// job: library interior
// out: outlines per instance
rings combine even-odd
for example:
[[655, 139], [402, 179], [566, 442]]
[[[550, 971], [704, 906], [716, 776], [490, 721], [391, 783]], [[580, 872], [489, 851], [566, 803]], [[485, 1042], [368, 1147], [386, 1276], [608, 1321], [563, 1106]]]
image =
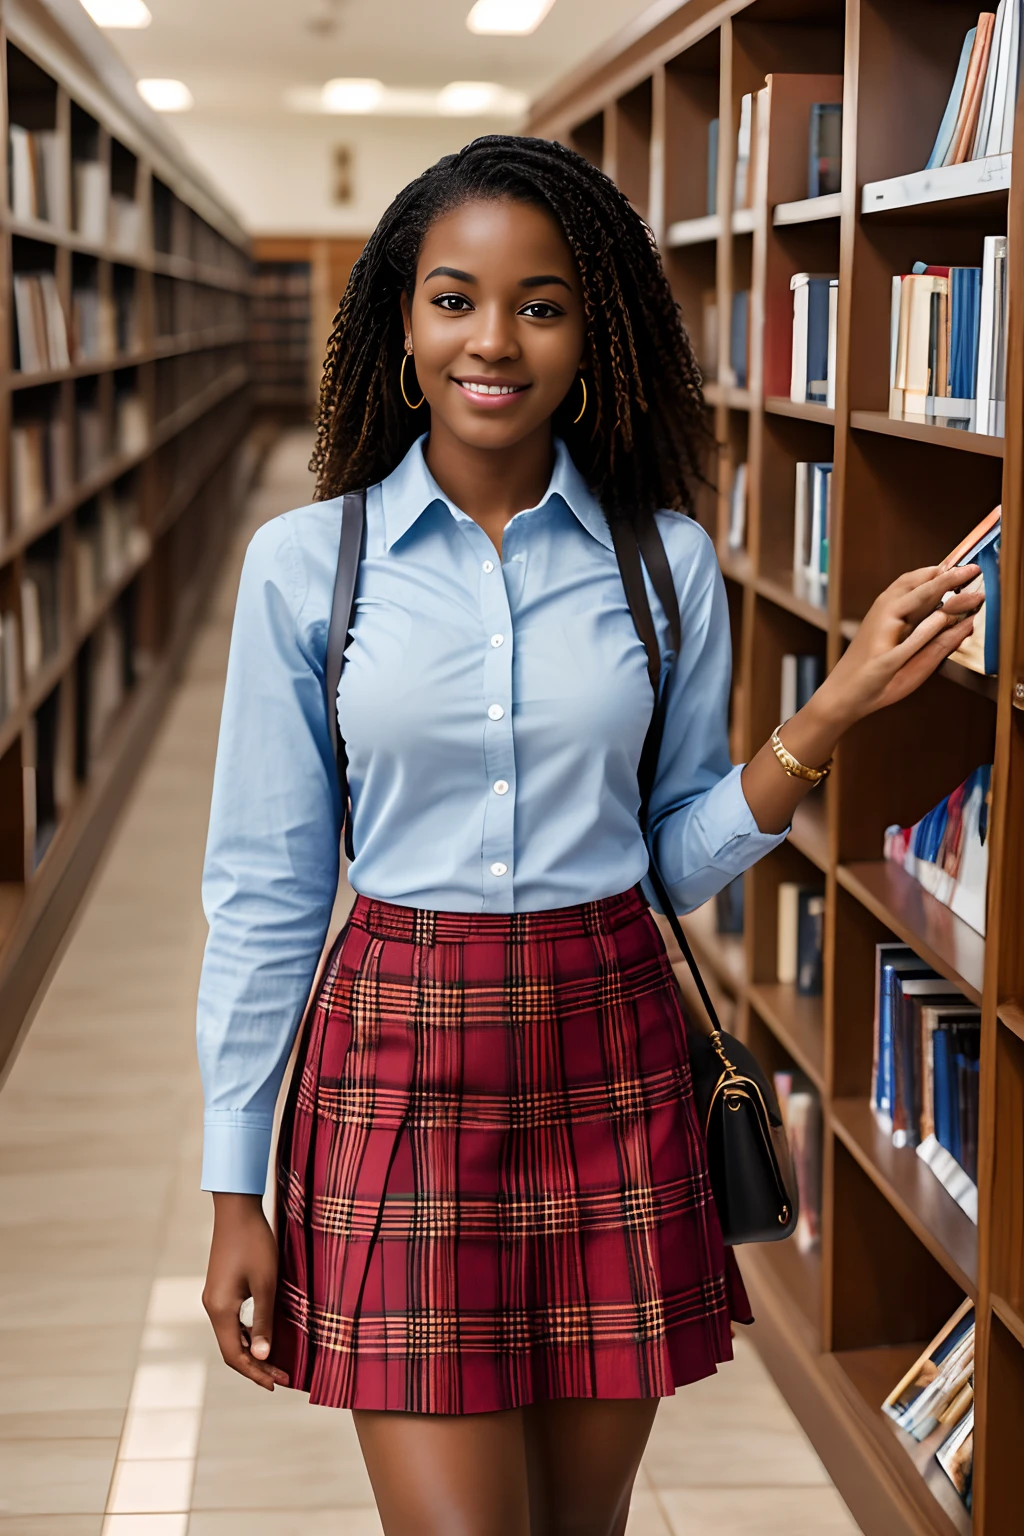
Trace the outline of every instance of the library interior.
[[[203, 1303], [215, 1206], [202, 1177], [204, 1102], [196, 1045], [197, 994], [207, 938], [204, 861], [236, 598], [249, 541], [268, 521], [321, 499], [315, 456], [325, 354], [352, 271], [388, 205], [414, 177], [482, 135], [530, 136], [563, 145], [608, 177], [646, 226], [699, 364], [704, 433], [691, 513], [713, 546], [731, 652], [728, 757], [743, 765], [792, 721], [845, 658], [878, 594], [907, 571], [972, 569], [967, 588], [985, 599], [968, 637], [908, 696], [856, 721], [770, 851], [680, 918], [708, 997], [656, 913], [686, 1016], [716, 1020], [759, 1064], [797, 1218], [785, 1238], [735, 1247], [754, 1322], [733, 1328], [732, 1362], [662, 1397], [632, 1481], [608, 1525], [543, 1523], [543, 1536], [1011, 1536], [1024, 1529], [1024, 272], [1024, 191], [1014, 192], [1024, 0], [762, 0], [251, 0], [0, 0], [0, 104], [8, 126], [0, 205], [0, 1275], [0, 1536], [511, 1536], [520, 1526], [448, 1522], [435, 1511], [403, 1525], [367, 1469], [353, 1413], [286, 1390], [263, 1392], [225, 1364]], [[343, 855], [327, 944], [333, 947], [355, 902]], [[395, 1218], [392, 1263], [414, 1262]], [[380, 1212], [370, 1241], [389, 1248]]]

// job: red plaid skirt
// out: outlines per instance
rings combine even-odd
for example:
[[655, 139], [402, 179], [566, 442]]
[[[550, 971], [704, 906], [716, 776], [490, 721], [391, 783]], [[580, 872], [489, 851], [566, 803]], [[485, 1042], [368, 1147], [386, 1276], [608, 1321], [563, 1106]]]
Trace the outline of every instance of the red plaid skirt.
[[679, 996], [660, 935], [638, 889], [565, 909], [513, 915], [469, 915], [416, 910], [360, 897], [333, 948], [309, 1018], [285, 1114], [278, 1152], [279, 1282], [272, 1358], [316, 1404], [457, 1414], [505, 1409], [559, 1397], [628, 1398], [668, 1395], [732, 1357], [729, 1320], [751, 1321], [746, 1294], [714, 1211], [693, 1097]]

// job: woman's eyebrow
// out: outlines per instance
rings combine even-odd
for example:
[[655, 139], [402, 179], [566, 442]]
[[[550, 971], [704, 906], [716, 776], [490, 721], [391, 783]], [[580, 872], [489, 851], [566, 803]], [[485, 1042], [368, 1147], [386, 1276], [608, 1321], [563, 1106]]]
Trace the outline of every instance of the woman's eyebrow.
[[436, 277], [446, 277], [463, 283], [476, 283], [477, 279], [472, 274], [447, 266], [438, 266], [426, 275], [422, 282], [426, 282]]
[[521, 287], [534, 287], [548, 285], [560, 285], [571, 291], [571, 284], [560, 276], [552, 274], [546, 274], [521, 279], [519, 285]]

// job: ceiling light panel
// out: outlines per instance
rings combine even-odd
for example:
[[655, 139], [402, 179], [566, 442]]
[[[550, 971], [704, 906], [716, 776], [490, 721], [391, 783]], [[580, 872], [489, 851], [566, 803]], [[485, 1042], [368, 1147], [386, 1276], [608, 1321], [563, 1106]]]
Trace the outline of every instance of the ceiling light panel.
[[148, 78], [137, 81], [137, 90], [144, 101], [154, 110], [160, 112], [182, 112], [190, 110], [194, 103], [190, 90], [183, 82], [175, 79], [157, 78]]
[[323, 110], [330, 113], [347, 114], [368, 114], [378, 110], [384, 98], [385, 89], [381, 80], [365, 78], [336, 78], [326, 82], [321, 92]]
[[98, 26], [108, 29], [140, 29], [148, 27], [152, 20], [151, 14], [143, 0], [81, 0], [83, 7]]
[[526, 35], [536, 30], [552, 8], [555, 0], [476, 0], [467, 18], [466, 25], [471, 32], [482, 34], [513, 35]]

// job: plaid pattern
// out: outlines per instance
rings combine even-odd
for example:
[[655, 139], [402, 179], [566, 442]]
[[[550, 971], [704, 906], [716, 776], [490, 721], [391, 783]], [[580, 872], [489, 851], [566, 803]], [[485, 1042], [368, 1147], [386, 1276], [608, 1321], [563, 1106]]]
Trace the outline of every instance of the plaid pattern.
[[554, 911], [507, 915], [465, 915], [414, 910], [360, 897], [332, 950], [307, 1026], [284, 1119], [278, 1154], [279, 1280], [273, 1358], [314, 1402], [345, 1407], [448, 1413], [491, 1411], [557, 1397], [665, 1396], [732, 1357], [729, 1320], [750, 1321], [746, 1296], [714, 1213], [694, 1105], [678, 993], [660, 936], [638, 889], [615, 897]]

